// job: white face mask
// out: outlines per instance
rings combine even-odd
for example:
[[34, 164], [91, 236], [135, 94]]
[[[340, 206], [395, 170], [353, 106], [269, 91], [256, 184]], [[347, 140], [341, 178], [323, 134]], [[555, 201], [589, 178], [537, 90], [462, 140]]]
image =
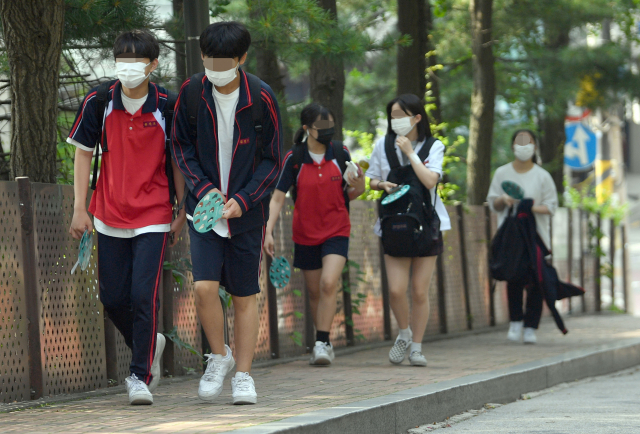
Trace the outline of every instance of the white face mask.
[[228, 84], [236, 78], [237, 74], [237, 70], [239, 66], [239, 62], [235, 67], [229, 70], [225, 71], [215, 71], [205, 68], [205, 73], [210, 82], [214, 85], [220, 87], [224, 86]]
[[391, 125], [392, 129], [397, 135], [401, 136], [405, 136], [411, 132], [415, 126], [411, 124], [412, 117], [407, 116], [399, 119], [391, 119]]
[[519, 160], [523, 162], [529, 161], [533, 157], [535, 150], [535, 144], [528, 144], [526, 145], [514, 145], [514, 151], [515, 157]]
[[150, 73], [145, 75], [145, 69], [150, 63], [146, 64], [139, 62], [132, 63], [130, 62], [116, 62], [116, 74], [122, 85], [130, 89], [135, 88], [142, 84], [146, 80]]

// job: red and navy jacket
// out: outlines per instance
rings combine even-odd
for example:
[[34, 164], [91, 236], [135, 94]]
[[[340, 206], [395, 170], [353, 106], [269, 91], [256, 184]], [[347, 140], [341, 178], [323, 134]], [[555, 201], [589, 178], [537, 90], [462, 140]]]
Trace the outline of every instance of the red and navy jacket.
[[168, 179], [165, 172], [165, 121], [163, 114], [167, 100], [167, 91], [153, 83], [149, 83], [147, 98], [139, 111], [132, 115], [125, 111], [121, 96], [122, 88], [120, 81], [116, 81], [108, 91], [103, 121], [97, 118], [97, 88], [92, 89], [86, 96], [79, 109], [69, 137], [80, 144], [80, 148], [86, 151], [93, 151], [98, 138], [102, 139], [101, 143], [108, 142], [108, 152], [103, 152], [101, 168], [96, 190], [92, 196], [89, 212], [111, 227], [131, 229], [154, 225], [172, 223], [172, 206], [168, 199]]
[[[230, 236], [267, 224], [268, 219], [270, 194], [274, 189], [281, 170], [281, 158], [283, 140], [281, 118], [276, 98], [271, 88], [262, 81], [261, 101], [252, 101], [247, 78], [243, 70], [239, 69], [240, 79], [239, 99], [236, 110], [233, 140], [233, 150], [227, 192], [227, 200], [234, 199], [242, 209], [242, 217], [228, 220]], [[190, 134], [186, 93], [190, 78], [183, 84], [177, 100], [172, 129], [171, 146], [172, 155], [185, 178], [189, 193], [185, 203], [187, 214], [192, 215], [199, 200], [214, 188], [221, 189], [218, 149], [216, 108], [212, 93], [212, 85], [205, 75], [203, 79], [203, 89], [197, 115], [197, 141]], [[250, 107], [255, 103], [263, 103], [262, 159], [258, 166], [255, 166], [256, 138]]]

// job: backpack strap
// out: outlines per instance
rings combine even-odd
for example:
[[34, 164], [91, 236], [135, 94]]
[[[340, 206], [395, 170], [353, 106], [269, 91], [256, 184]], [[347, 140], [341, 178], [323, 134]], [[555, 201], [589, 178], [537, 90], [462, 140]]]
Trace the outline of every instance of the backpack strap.
[[100, 152], [100, 147], [102, 147], [102, 153], [107, 152], [108, 150], [106, 135], [106, 131], [103, 131], [103, 121], [105, 109], [107, 102], [110, 86], [116, 81], [102, 82], [98, 87], [96, 95], [96, 116], [100, 129], [100, 134], [95, 145], [94, 167], [93, 172], [93, 176], [90, 189], [95, 190], [97, 182]]
[[255, 75], [245, 72], [248, 81], [250, 94], [252, 103], [251, 108], [251, 112], [255, 133], [256, 131], [256, 150], [254, 158], [254, 167], [258, 166], [262, 160], [263, 146], [263, 127], [262, 123], [263, 117], [263, 107], [261, 93], [262, 89], [261, 80]]
[[[333, 141], [331, 142], [333, 153], [333, 155], [337, 162], [340, 169], [342, 175], [344, 175], [346, 168], [346, 161], [345, 154], [342, 141]], [[347, 189], [348, 185], [343, 179], [342, 183], [344, 184], [343, 193], [344, 198], [346, 206], [348, 211], [350, 210], [350, 203], [349, 194]]]
[[390, 166], [391, 170], [399, 168], [401, 165], [396, 153], [395, 145], [396, 135], [392, 134], [393, 135], [385, 135], [385, 153]]
[[428, 156], [433, 145], [437, 139], [435, 137], [431, 136], [427, 138], [424, 144], [420, 150], [417, 154], [422, 162], [423, 161], [428, 158]]
[[331, 143], [334, 157], [338, 163], [341, 173], [344, 174], [346, 170], [346, 162], [345, 153], [343, 147], [343, 141], [332, 141]]
[[297, 197], [297, 181], [299, 173], [303, 163], [304, 155], [308, 148], [306, 142], [294, 145], [292, 151], [292, 162], [294, 174], [294, 182], [292, 187], [291, 196], [295, 204]]
[[167, 99], [162, 113], [165, 120], [165, 172], [168, 179], [169, 195], [169, 199], [172, 206], [175, 206], [175, 198], [176, 194], [174, 181], [171, 152], [170, 150], [171, 136], [171, 131], [175, 110], [175, 105], [178, 97], [177, 93], [169, 90], [167, 95]]
[[[425, 143], [417, 154], [421, 161], [423, 161], [428, 158], [428, 156], [433, 145], [437, 139], [431, 135], [430, 137], [426, 139]], [[432, 212], [435, 212], [435, 208], [438, 192], [437, 188], [439, 184], [439, 180], [436, 184], [435, 189]]]
[[190, 134], [195, 140], [197, 137], [197, 115], [203, 89], [203, 84], [204, 72], [193, 75], [190, 79], [190, 81], [187, 87], [186, 96], [188, 120], [190, 128]]

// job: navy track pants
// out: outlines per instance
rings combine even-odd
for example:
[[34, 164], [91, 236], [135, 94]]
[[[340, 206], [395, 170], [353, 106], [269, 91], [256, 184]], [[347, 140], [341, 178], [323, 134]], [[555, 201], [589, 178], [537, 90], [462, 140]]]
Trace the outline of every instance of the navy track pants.
[[132, 351], [132, 360], [130, 366], [130, 373], [135, 374], [137, 378], [149, 384], [152, 378], [150, 371], [155, 352], [159, 305], [159, 296], [161, 276], [168, 233], [147, 233], [131, 238], [117, 238], [98, 233], [98, 259], [100, 290], [100, 299], [109, 318], [124, 337], [126, 344]]

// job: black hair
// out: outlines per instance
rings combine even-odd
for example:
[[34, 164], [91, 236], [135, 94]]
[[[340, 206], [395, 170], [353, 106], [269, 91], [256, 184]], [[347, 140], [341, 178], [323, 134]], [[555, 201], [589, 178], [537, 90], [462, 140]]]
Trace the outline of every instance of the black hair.
[[421, 121], [417, 124], [418, 132], [418, 143], [432, 136], [428, 117], [425, 110], [424, 105], [421, 99], [415, 95], [411, 94], [405, 94], [398, 96], [389, 102], [386, 109], [388, 122], [388, 126], [387, 135], [395, 135], [391, 126], [391, 116], [392, 106], [397, 102], [405, 113], [413, 115], [421, 115]]
[[[323, 120], [329, 120], [329, 114], [335, 120], [334, 114], [327, 108], [314, 101], [303, 108], [300, 115], [300, 122], [302, 126], [312, 127], [313, 123], [319, 118]], [[294, 135], [294, 146], [299, 145], [303, 142], [304, 130], [301, 126]]]
[[115, 59], [120, 55], [126, 53], [135, 53], [137, 57], [148, 58], [152, 61], [158, 58], [160, 49], [158, 41], [154, 35], [146, 30], [136, 29], [121, 33], [114, 42], [113, 53]]
[[[511, 147], [513, 151], [513, 149], [515, 140], [520, 133], [528, 133], [532, 138], [534, 142], [534, 144], [538, 149], [538, 140], [536, 135], [532, 130], [526, 129], [518, 129], [512, 134], [511, 141]], [[537, 156], [535, 152], [532, 158], [533, 163], [537, 163]]]
[[200, 47], [202, 54], [211, 58], [241, 58], [248, 50], [251, 43], [251, 35], [245, 26], [241, 23], [234, 21], [224, 21], [211, 24], [207, 26], [200, 36]]

